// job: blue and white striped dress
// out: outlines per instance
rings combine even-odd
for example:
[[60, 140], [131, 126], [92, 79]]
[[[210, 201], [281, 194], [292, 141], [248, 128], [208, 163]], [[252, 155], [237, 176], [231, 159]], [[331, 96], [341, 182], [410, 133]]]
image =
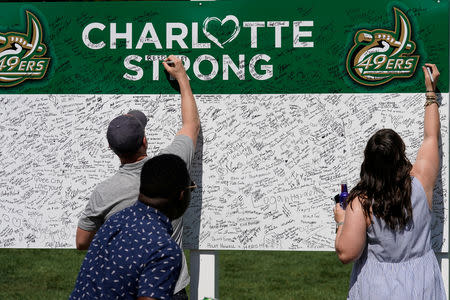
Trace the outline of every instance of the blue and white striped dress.
[[415, 299], [434, 300], [446, 299], [444, 286], [437, 260], [431, 246], [430, 236], [431, 212], [428, 206], [425, 192], [421, 184], [417, 179], [413, 177], [411, 198], [413, 211], [413, 220], [403, 231], [392, 231], [383, 220], [373, 217], [373, 224], [367, 228], [367, 245], [362, 255], [354, 264], [350, 280], [350, 285], [348, 299], [381, 300], [393, 299], [398, 300], [411, 300]]

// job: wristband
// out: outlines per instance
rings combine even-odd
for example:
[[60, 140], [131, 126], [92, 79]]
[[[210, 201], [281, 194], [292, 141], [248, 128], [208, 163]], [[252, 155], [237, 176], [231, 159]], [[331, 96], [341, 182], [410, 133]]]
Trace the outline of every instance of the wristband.
[[431, 98], [427, 98], [427, 99], [424, 105], [425, 108], [430, 105], [435, 103], [439, 108], [439, 104], [438, 101], [434, 98], [435, 99]]
[[336, 222], [336, 233], [337, 233], [339, 226], [343, 225], [344, 223], [344, 221], [340, 222]]

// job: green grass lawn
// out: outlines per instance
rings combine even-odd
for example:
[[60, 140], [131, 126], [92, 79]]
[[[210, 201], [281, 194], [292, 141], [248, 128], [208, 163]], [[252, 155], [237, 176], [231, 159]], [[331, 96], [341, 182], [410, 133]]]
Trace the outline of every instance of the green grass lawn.
[[[306, 252], [244, 251], [219, 251], [219, 288], [220, 300], [267, 299], [345, 299], [347, 291], [351, 267], [342, 265], [333, 252]], [[86, 252], [84, 251], [55, 249], [0, 249], [0, 300], [27, 299], [67, 299], [73, 287], [79, 268]]]

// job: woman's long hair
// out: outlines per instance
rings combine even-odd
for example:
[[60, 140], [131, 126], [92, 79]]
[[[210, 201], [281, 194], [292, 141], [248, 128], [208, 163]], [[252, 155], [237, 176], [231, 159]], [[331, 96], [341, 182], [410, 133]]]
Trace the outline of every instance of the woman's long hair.
[[348, 198], [348, 203], [351, 204], [354, 199], [359, 198], [363, 208], [365, 216], [370, 216], [371, 206], [373, 215], [384, 220], [389, 227], [394, 230], [399, 229], [404, 229], [407, 224], [412, 220], [411, 189], [411, 180], [410, 173], [412, 165], [405, 154], [405, 146], [403, 141], [399, 135], [394, 131], [390, 129], [383, 129], [376, 132], [369, 140], [364, 152], [364, 160], [361, 166], [360, 176], [360, 180], [356, 186], [351, 191]]

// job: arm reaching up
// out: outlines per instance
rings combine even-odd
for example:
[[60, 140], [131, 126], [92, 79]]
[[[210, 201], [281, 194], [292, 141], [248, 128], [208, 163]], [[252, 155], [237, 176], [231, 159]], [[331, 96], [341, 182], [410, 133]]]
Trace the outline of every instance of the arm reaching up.
[[[437, 82], [440, 74], [435, 64], [426, 64], [422, 67], [425, 77], [426, 95], [426, 99], [424, 117], [424, 136], [422, 144], [418, 151], [417, 157], [412, 169], [411, 174], [417, 178], [421, 183], [425, 191], [430, 209], [432, 206], [432, 197], [434, 185], [438, 175], [440, 162], [438, 148], [439, 144], [440, 126], [440, 121], [437, 98], [435, 91]], [[431, 77], [426, 68], [426, 67], [431, 68]]]
[[[190, 85], [188, 78], [181, 60], [174, 55], [170, 55], [163, 63], [164, 67], [170, 75], [176, 79], [180, 87], [181, 101], [182, 128], [178, 131], [177, 135], [185, 135], [191, 138], [193, 142], [195, 148], [200, 128], [200, 122], [196, 103]], [[172, 63], [167, 63], [167, 61], [171, 61]]]

